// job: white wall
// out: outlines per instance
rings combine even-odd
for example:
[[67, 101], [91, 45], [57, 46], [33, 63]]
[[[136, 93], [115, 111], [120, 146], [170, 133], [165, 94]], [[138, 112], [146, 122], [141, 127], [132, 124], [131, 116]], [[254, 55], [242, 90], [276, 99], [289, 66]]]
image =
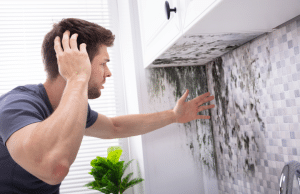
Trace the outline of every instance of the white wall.
[[[138, 87], [141, 87], [138, 83], [138, 77], [136, 71], [138, 71], [138, 68], [136, 68], [136, 63], [134, 55], [135, 55], [133, 45], [134, 42], [132, 36], [133, 38], [132, 30], [131, 17], [129, 5], [130, 4], [129, 0], [118, 0], [118, 2], [119, 26], [121, 50], [121, 59], [124, 71], [124, 85], [126, 93], [126, 103], [127, 114], [140, 114], [138, 99]], [[124, 150], [129, 152], [129, 156], [128, 160], [133, 160], [129, 169], [124, 173], [127, 174], [133, 172], [132, 178], [141, 178], [145, 179], [144, 161], [143, 158], [142, 143], [141, 136], [136, 136], [128, 138], [129, 144], [129, 149]], [[130, 189], [126, 190], [126, 193], [144, 194], [145, 180], [143, 182], [137, 185]]]

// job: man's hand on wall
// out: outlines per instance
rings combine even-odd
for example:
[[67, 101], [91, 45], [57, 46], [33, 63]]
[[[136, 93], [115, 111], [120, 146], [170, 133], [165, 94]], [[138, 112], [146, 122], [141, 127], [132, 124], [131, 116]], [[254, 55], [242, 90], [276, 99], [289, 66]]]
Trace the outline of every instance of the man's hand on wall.
[[197, 97], [187, 102], [185, 102], [186, 99], [189, 93], [188, 89], [183, 96], [178, 100], [176, 105], [173, 110], [175, 114], [177, 123], [185, 123], [198, 119], [210, 119], [210, 116], [204, 115], [199, 115], [196, 113], [209, 109], [213, 108], [216, 106], [214, 104], [206, 106], [201, 106], [201, 105], [214, 99], [214, 96], [210, 96], [210, 93], [208, 92]]

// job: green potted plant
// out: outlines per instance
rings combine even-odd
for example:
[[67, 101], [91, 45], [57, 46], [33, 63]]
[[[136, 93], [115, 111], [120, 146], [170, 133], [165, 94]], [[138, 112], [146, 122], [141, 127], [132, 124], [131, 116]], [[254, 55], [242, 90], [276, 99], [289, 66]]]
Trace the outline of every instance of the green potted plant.
[[120, 146], [112, 146], [107, 149], [108, 154], [107, 158], [98, 156], [93, 160], [91, 162], [91, 166], [93, 167], [89, 173], [95, 178], [95, 180], [83, 186], [90, 187], [92, 188], [88, 188], [100, 191], [103, 193], [108, 194], [114, 193], [112, 194], [121, 194], [127, 189], [145, 180], [140, 178], [129, 181], [133, 173], [129, 173], [126, 177], [122, 179], [123, 174], [129, 165], [133, 160], [130, 161], [124, 165], [124, 161], [119, 161], [121, 155], [123, 151]]

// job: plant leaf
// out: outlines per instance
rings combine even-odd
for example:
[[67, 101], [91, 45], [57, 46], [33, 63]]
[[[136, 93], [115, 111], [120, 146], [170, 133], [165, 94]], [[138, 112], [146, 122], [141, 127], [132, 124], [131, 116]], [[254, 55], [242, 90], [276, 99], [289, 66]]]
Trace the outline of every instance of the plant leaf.
[[122, 179], [122, 181], [120, 185], [120, 191], [124, 190], [123, 191], [125, 190], [127, 185], [130, 178], [133, 174], [134, 173], [129, 173], [126, 177]]
[[122, 173], [123, 175], [125, 171], [130, 164], [133, 160], [129, 161], [128, 164], [127, 162], [123, 168]]
[[123, 150], [113, 150], [115, 151], [110, 151], [108, 155], [107, 160], [109, 160], [113, 163], [117, 163], [119, 161], [120, 157], [122, 154]]
[[130, 179], [133, 173], [129, 173], [123, 180], [122, 177], [125, 171], [133, 160], [130, 161], [124, 165], [124, 161], [119, 161], [121, 155], [123, 151], [120, 146], [112, 146], [107, 149], [108, 154], [107, 158], [97, 156], [94, 160], [91, 161], [91, 166], [93, 167], [89, 173], [94, 176], [95, 181], [89, 183], [83, 186], [89, 187], [93, 187], [91, 189], [97, 190], [103, 193], [108, 194], [114, 193], [115, 194], [119, 192], [122, 193], [128, 188], [133, 186], [138, 183], [143, 181], [145, 179], [134, 179], [129, 182]]
[[111, 180], [109, 176], [111, 171], [105, 175], [102, 180], [104, 182], [107, 184], [106, 189], [107, 189], [112, 193], [116, 192], [117, 190], [118, 192], [118, 186], [113, 182]]
[[123, 191], [121, 190], [120, 190], [122, 193], [127, 189], [130, 187], [131, 187], [145, 180], [141, 178], [137, 178], [132, 180], [125, 186], [125, 187]]
[[123, 175], [123, 171], [122, 171], [124, 163], [124, 161], [120, 161], [116, 163], [115, 166], [115, 177], [118, 181], [118, 185], [122, 184], [121, 183], [121, 179]]
[[106, 164], [107, 163], [107, 159], [106, 158], [97, 156], [96, 159], [95, 159], [91, 161], [91, 166], [95, 167], [93, 166], [99, 166], [99, 164]]
[[114, 151], [117, 150], [122, 150], [122, 147], [120, 146], [110, 146], [109, 148], [108, 146], [107, 153], [109, 156], [109, 153]]

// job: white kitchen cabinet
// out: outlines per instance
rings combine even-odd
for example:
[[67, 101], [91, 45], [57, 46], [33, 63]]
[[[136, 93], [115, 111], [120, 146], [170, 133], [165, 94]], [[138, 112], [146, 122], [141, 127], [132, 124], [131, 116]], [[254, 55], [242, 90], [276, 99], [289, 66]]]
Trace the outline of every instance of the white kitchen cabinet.
[[[141, 31], [142, 44], [143, 54], [143, 60], [145, 65], [149, 64], [163, 52], [167, 47], [172, 45], [182, 34], [181, 29], [178, 13], [171, 12], [170, 18], [168, 21], [165, 8], [165, 0], [137, 0], [139, 9], [139, 15]], [[176, 7], [178, 11], [178, 5], [179, 5], [177, 0], [169, 0], [170, 7], [172, 8]]]
[[210, 11], [214, 8], [214, 6], [218, 4], [221, 0], [183, 0], [185, 1], [181, 1], [181, 6], [182, 10], [181, 19], [182, 24], [183, 32], [184, 33], [190, 29], [193, 25]]
[[300, 14], [300, 0], [248, 0], [244, 1], [238, 0], [222, 0], [214, 6], [196, 21], [194, 23], [187, 31], [183, 31], [185, 35], [198, 34], [215, 34], [238, 33], [246, 33], [267, 32], [271, 32], [273, 28], [274, 28], [286, 22]]
[[137, 0], [139, 16], [141, 36], [143, 55], [143, 59], [144, 67], [147, 67], [158, 57], [166, 50], [174, 44], [183, 34], [184, 29], [188, 29], [203, 15], [209, 11], [216, 4], [222, 0], [168, 0], [171, 9], [176, 7], [176, 13], [171, 11], [170, 20], [167, 19], [165, 4], [166, 0]]
[[[227, 35], [231, 33], [240, 34], [258, 34], [272, 31], [276, 27], [293, 18], [300, 15], [300, 0], [250, 0], [246, 1], [238, 0], [168, 0], [171, 8], [176, 7], [176, 13], [172, 12], [169, 20], [167, 19], [165, 5], [165, 0], [132, 0], [138, 2], [138, 10], [139, 24], [141, 35], [141, 45], [143, 52], [143, 65], [145, 68], [150, 67], [154, 67], [152, 63], [155, 59], [160, 59], [158, 58], [184, 36], [211, 35]], [[176, 50], [181, 49], [176, 47]]]

